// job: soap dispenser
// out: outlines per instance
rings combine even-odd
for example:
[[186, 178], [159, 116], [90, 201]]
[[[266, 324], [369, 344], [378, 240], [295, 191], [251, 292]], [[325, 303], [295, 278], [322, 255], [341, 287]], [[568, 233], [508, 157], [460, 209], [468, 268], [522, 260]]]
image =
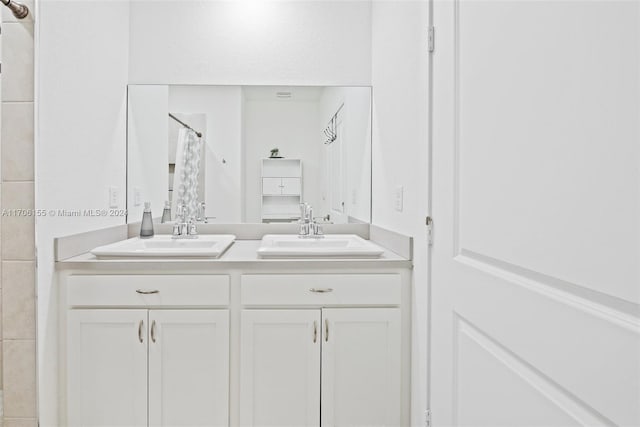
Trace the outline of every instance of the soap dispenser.
[[171, 221], [171, 202], [169, 201], [165, 201], [165, 204], [161, 220], [161, 223], [166, 223]]
[[151, 213], [150, 202], [145, 202], [143, 215], [140, 232], [140, 238], [148, 238], [153, 237], [154, 233], [152, 215]]

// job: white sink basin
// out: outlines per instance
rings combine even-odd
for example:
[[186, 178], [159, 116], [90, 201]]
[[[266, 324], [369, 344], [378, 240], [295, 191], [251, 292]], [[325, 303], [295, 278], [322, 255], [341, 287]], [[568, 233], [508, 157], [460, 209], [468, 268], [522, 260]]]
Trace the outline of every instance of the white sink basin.
[[356, 235], [326, 235], [321, 238], [301, 238], [297, 235], [265, 235], [262, 239], [260, 247], [257, 252], [263, 258], [314, 258], [327, 257], [350, 258], [378, 258], [385, 251], [382, 248]]
[[157, 235], [150, 238], [142, 239], [138, 237], [95, 248], [90, 252], [98, 258], [119, 257], [175, 257], [218, 258], [234, 241], [237, 236], [231, 235], [198, 235], [198, 237], [193, 239], [173, 239], [171, 235]]

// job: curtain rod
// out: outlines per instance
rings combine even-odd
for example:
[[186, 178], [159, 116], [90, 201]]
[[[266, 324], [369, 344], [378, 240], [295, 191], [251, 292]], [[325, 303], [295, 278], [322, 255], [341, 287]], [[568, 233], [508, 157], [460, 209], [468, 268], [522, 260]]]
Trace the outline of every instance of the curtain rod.
[[202, 133], [197, 131], [190, 126], [185, 123], [170, 113], [168, 113], [169, 117], [176, 121], [185, 127], [195, 132], [198, 137], [202, 137]]

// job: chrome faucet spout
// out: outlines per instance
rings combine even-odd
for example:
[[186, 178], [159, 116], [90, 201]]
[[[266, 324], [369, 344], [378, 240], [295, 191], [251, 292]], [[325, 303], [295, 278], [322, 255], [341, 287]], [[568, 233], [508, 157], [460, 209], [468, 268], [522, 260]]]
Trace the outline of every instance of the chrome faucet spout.
[[298, 235], [299, 238], [323, 238], [324, 234], [321, 225], [316, 223], [313, 216], [313, 208], [307, 203], [300, 204], [301, 217], [299, 221], [300, 227]]
[[197, 228], [195, 222], [191, 219], [187, 219], [187, 214], [186, 209], [184, 205], [179, 205], [177, 208], [176, 221], [173, 227], [173, 231], [172, 236], [173, 239], [194, 239], [198, 238]]

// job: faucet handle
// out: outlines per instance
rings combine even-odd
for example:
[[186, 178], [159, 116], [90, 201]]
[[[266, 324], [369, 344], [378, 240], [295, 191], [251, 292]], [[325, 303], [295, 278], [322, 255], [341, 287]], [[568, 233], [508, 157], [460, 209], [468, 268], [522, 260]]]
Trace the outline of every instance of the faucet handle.
[[176, 208], [176, 221], [181, 220], [179, 221], [185, 222], [183, 221], [182, 221], [185, 214], [185, 205], [183, 204], [178, 204]]
[[198, 203], [196, 212], [196, 221], [199, 222], [206, 222], [205, 209], [205, 202], [203, 201]]
[[180, 225], [178, 221], [177, 221], [173, 224], [173, 228], [172, 232], [173, 236], [179, 236], [180, 234], [180, 229], [181, 229]]
[[191, 236], [197, 236], [198, 233], [197, 232], [196, 223], [192, 221], [190, 221], [187, 228], [187, 234]]
[[300, 209], [300, 218], [299, 222], [302, 223], [304, 223], [305, 222], [307, 218], [307, 214], [308, 204], [306, 203], [300, 203], [299, 207]]

